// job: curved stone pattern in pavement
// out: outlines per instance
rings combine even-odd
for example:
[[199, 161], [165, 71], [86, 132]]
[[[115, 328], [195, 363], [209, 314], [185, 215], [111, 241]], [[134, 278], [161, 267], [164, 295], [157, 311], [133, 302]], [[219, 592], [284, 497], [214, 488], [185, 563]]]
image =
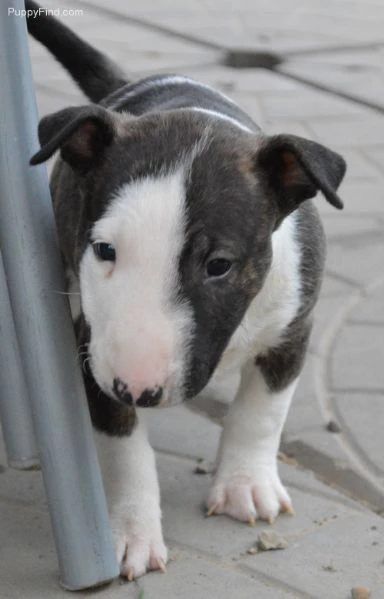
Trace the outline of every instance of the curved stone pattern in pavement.
[[383, 422], [384, 400], [384, 277], [366, 289], [366, 293], [360, 293], [357, 299], [345, 313], [334, 337], [331, 355], [328, 361], [328, 373], [331, 407], [343, 431], [343, 441], [347, 444], [351, 458], [355, 457], [365, 473], [370, 475], [384, 491], [384, 445]]

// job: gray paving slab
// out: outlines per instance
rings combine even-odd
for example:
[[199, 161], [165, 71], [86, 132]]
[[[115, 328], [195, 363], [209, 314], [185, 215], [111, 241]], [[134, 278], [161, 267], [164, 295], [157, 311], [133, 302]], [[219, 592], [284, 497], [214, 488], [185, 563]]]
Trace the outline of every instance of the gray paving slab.
[[[341, 222], [346, 214], [345, 219], [349, 219], [349, 215], [360, 216], [366, 215], [377, 216], [382, 215], [384, 209], [381, 192], [382, 184], [382, 178], [373, 184], [371, 181], [365, 182], [353, 180], [353, 172], [348, 172], [345, 182], [342, 183], [339, 189], [339, 193], [343, 200], [345, 208], [345, 212], [339, 217]], [[318, 202], [319, 209], [322, 215], [327, 215], [331, 214], [335, 215], [335, 210], [331, 205], [324, 202]]]
[[[233, 585], [238, 585], [240, 596], [248, 597], [251, 590], [264, 591], [264, 585], [233, 571], [232, 557], [237, 561], [254, 542], [259, 531], [265, 528], [265, 524], [258, 524], [254, 529], [224, 517], [205, 519], [201, 506], [210, 481], [208, 476], [198, 476], [193, 473], [194, 461], [160, 453], [158, 458], [163, 496], [164, 526], [165, 534], [170, 545], [172, 559], [167, 577], [163, 579], [161, 575], [151, 575], [146, 582], [140, 583], [146, 592], [152, 592], [153, 585], [157, 585], [159, 596], [167, 596], [170, 588], [179, 588], [177, 581], [184, 571], [184, 584], [181, 588], [180, 593], [192, 592], [201, 577], [209, 576], [211, 582], [206, 584], [212, 584], [222, 593], [229, 593], [216, 596], [231, 597], [229, 592]], [[0, 476], [14, 476], [14, 485], [9, 496], [0, 495], [0, 511], [3, 524], [0, 530], [0, 564], [1, 596], [11, 599], [26, 597], [61, 597], [65, 594], [57, 586], [55, 555], [46, 508], [42, 504], [42, 481], [39, 473], [6, 472]], [[276, 526], [279, 531], [293, 538], [317, 529], [323, 523], [357, 513], [360, 509], [358, 505], [348, 504], [343, 496], [323, 485], [311, 477], [291, 466], [282, 465], [283, 478], [288, 485], [297, 509], [297, 517], [281, 516]], [[124, 596], [138, 597], [137, 589], [132, 585], [115, 585], [102, 591], [102, 596], [108, 598]], [[35, 478], [36, 490], [24, 503], [16, 498], [28, 493], [28, 479], [31, 475]], [[281, 597], [286, 592], [275, 583], [274, 592], [281, 592]], [[20, 563], [23, 563], [23, 576], [20, 578]], [[308, 510], [308, 496], [311, 496], [311, 506]], [[217, 566], [210, 565], [214, 558]]]
[[180, 550], [173, 550], [167, 575], [151, 575], [139, 582], [139, 588], [143, 590], [144, 598], [164, 597], [182, 599], [189, 599], [206, 597], [210, 599], [221, 599], [225, 597], [234, 597], [241, 599], [249, 599], [253, 597], [259, 597], [265, 599], [294, 599], [292, 594], [285, 586], [278, 582], [266, 581], [261, 577], [251, 572], [247, 572], [237, 567], [234, 562], [224, 563], [206, 559], [200, 555], [191, 555]]
[[384, 362], [384, 330], [382, 325], [368, 327], [363, 324], [355, 324], [349, 323], [339, 334], [332, 354], [331, 367], [331, 388], [336, 391], [366, 390], [367, 393], [376, 391], [384, 393], [384, 370], [382, 366]]
[[383, 424], [382, 417], [384, 406], [384, 389], [376, 393], [335, 393], [332, 398], [335, 412], [343, 429], [349, 436], [353, 440], [356, 450], [360, 452], [364, 460], [369, 461], [375, 469], [379, 478], [384, 482], [384, 447]]
[[[377, 4], [368, 3], [366, 11], [361, 11], [358, 0], [349, 0], [345, 2], [331, 2], [327, 10], [318, 2], [311, 1], [308, 6], [297, 0], [288, 5], [282, 0], [277, 0], [273, 3], [259, 2], [255, 5], [247, 0], [238, 1], [235, 12], [232, 5], [225, 0], [218, 2], [195, 2], [192, 6], [184, 2], [172, 6], [168, 1], [160, 6], [153, 0], [147, 0], [137, 5], [126, 4], [121, 0], [112, 0], [107, 7], [120, 14], [144, 19], [149, 23], [168, 28], [179, 33], [196, 37], [198, 39], [223, 46], [258, 47], [272, 45], [281, 51], [306, 50], [330, 46], [341, 47], [351, 40], [355, 43], [376, 41], [383, 38], [380, 19], [382, 12]], [[104, 4], [101, 0], [91, 0], [92, 4], [103, 8]]]
[[[35, 509], [11, 505], [7, 505], [0, 500], [0, 514], [1, 518], [0, 537], [0, 599], [68, 599], [69, 593], [59, 586], [56, 555], [47, 511], [41, 512]], [[98, 592], [82, 592], [82, 597], [95, 597], [99, 596], [105, 599], [137, 599], [139, 594], [136, 586], [120, 585], [118, 580], [112, 585], [104, 588]], [[20, 477], [24, 475], [17, 473]]]
[[325, 93], [304, 88], [300, 90], [300, 94], [297, 93], [297, 89], [289, 93], [271, 93], [263, 95], [263, 106], [266, 116], [271, 119], [288, 118], [301, 120], [323, 118], [332, 119], [333, 117], [360, 116], [365, 114], [365, 110], [356, 104], [348, 103], [338, 98]]
[[357, 237], [365, 236], [372, 237], [378, 237], [384, 233], [383, 223], [378, 219], [376, 215], [361, 215], [355, 216], [349, 212], [349, 203], [342, 216], [338, 213], [331, 213], [322, 215], [323, 222], [327, 238], [329, 244], [336, 243], [354, 247]]
[[[349, 180], [358, 181], [361, 179], [364, 184], [371, 181], [378, 182], [379, 178], [383, 176], [381, 156], [377, 147], [371, 150], [365, 145], [362, 149], [352, 149], [340, 148], [340, 153], [342, 153], [348, 165], [348, 176]], [[333, 145], [333, 150], [338, 151], [339, 150], [338, 145]]]
[[362, 118], [352, 118], [347, 115], [343, 118], [332, 118], [320, 120], [311, 119], [311, 128], [314, 134], [321, 143], [332, 145], [334, 144], [340, 147], [347, 146], [351, 148], [361, 147], [365, 145], [369, 145], [382, 144], [384, 132], [384, 124], [383, 119], [378, 116], [366, 116]]
[[302, 431], [308, 430], [318, 430], [324, 428], [324, 421], [317, 402], [316, 393], [313, 387], [313, 374], [314, 364], [317, 357], [310, 353], [307, 357], [293, 400], [284, 429], [284, 439], [295, 439], [300, 437]]
[[19, 472], [6, 467], [6, 460], [4, 455], [4, 460], [2, 460], [4, 467], [4, 471], [0, 470], [0, 502], [12, 506], [19, 506], [23, 508], [35, 509], [43, 513], [46, 511], [47, 503], [43, 488], [41, 471], [26, 471], [22, 477]]
[[[355, 292], [359, 285], [354, 281], [352, 283], [333, 277], [328, 267], [327, 272], [329, 274], [325, 278], [319, 301], [318, 302], [314, 311], [313, 324], [309, 345], [309, 349], [313, 357], [319, 356], [321, 349], [321, 343], [325, 333], [326, 333], [343, 305], [349, 300], [351, 292]], [[311, 382], [309, 379], [305, 388], [311, 389]]]
[[[162, 492], [163, 518], [164, 532], [171, 545], [176, 545], [223, 558], [235, 557], [244, 552], [256, 539], [258, 533], [268, 527], [264, 522], [260, 522], [253, 528], [224, 516], [205, 518], [204, 502], [211, 483], [211, 476], [193, 474], [194, 461], [184, 460], [176, 456], [159, 455], [158, 462]], [[274, 528], [285, 535], [295, 537], [316, 528], [316, 522], [341, 517], [347, 512], [356, 510], [347, 504], [340, 494], [330, 492], [326, 487], [320, 485], [322, 492], [314, 490], [311, 496], [311, 510], [307, 508], [308, 499], [307, 491], [299, 487], [306, 482], [305, 474], [296, 472], [296, 486], [290, 487], [291, 472], [294, 467], [281, 465], [281, 469], [284, 480], [292, 496], [297, 516], [281, 515], [276, 521]]]
[[266, 552], [245, 558], [244, 562], [249, 568], [258, 573], [262, 573], [274, 579], [282, 582], [311, 598], [346, 599], [350, 596], [351, 588], [355, 586], [364, 586], [372, 590], [372, 597], [381, 598], [384, 586], [384, 573], [382, 540], [383, 526], [382, 519], [374, 515], [370, 516], [362, 515], [351, 515], [326, 523], [289, 545], [285, 551], [275, 552], [273, 561]]
[[357, 285], [362, 285], [367, 284], [376, 278], [380, 275], [383, 262], [384, 247], [379, 234], [378, 236], [373, 238], [357, 237], [354, 247], [346, 247], [340, 243], [335, 242], [330, 245], [328, 249], [327, 268], [330, 272], [337, 273], [340, 277], [355, 283]]
[[172, 408], [165, 408], [161, 410], [153, 410], [147, 416], [149, 426], [151, 442], [156, 449], [163, 452], [176, 453], [181, 456], [189, 457], [198, 459], [199, 458], [212, 462], [215, 460], [221, 429], [217, 424], [209, 420], [204, 416], [190, 410], [185, 405]]
[[[351, 445], [351, 439], [346, 436], [344, 431], [338, 434], [330, 433], [324, 425], [320, 427], [313, 427], [303, 430], [299, 434], [287, 438], [283, 435], [282, 450], [295, 459], [303, 468], [314, 472], [319, 480], [342, 493], [347, 497], [353, 498], [369, 508], [374, 512], [382, 515], [384, 511], [384, 489], [381, 478], [373, 467], [371, 462], [364, 460], [362, 455], [356, 451], [355, 444]], [[333, 411], [332, 417], [334, 422], [337, 417]]]
[[377, 169], [383, 174], [384, 168], [384, 145], [376, 145], [371, 148], [368, 146], [365, 147], [363, 151], [364, 154]]
[[348, 318], [348, 322], [372, 325], [374, 326], [379, 325], [384, 325], [384, 311], [383, 307], [384, 301], [384, 283], [376, 287], [374, 293], [370, 293], [368, 297], [355, 308]]
[[[349, 66], [336, 64], [330, 65], [326, 60], [325, 63], [302, 61], [297, 60], [295, 61], [288, 61], [278, 69], [282, 72], [297, 77], [339, 94], [347, 94], [351, 99], [355, 99], [361, 102], [371, 104], [380, 108], [384, 108], [384, 84], [382, 80], [382, 75], [381, 66], [367, 62], [366, 66], [356, 65], [352, 62]], [[374, 61], [376, 63], [382, 60], [383, 55], [382, 51], [378, 51]]]

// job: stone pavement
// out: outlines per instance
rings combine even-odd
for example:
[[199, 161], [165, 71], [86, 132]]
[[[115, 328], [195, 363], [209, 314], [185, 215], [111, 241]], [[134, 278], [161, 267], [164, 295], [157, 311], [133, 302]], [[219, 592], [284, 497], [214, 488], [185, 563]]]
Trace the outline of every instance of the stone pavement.
[[[151, 437], [157, 452], [161, 483], [165, 533], [172, 557], [166, 575], [152, 573], [132, 584], [117, 582], [102, 590], [82, 594], [108, 599], [132, 598], [223, 599], [279, 598], [348, 599], [352, 587], [361, 585], [371, 589], [373, 599], [384, 599], [384, 238], [384, 90], [382, 64], [384, 45], [384, 6], [380, 0], [240, 0], [235, 4], [228, 0], [142, 0], [138, 2], [91, 0], [51, 0], [43, 6], [83, 9], [83, 16], [66, 17], [65, 22], [92, 43], [122, 63], [134, 77], [160, 70], [187, 74], [222, 89], [248, 111], [268, 133], [291, 132], [328, 144], [345, 155], [350, 169], [340, 192], [345, 202], [345, 212], [336, 212], [320, 196], [317, 200], [329, 240], [327, 269], [306, 366], [286, 425], [282, 445], [281, 474], [294, 500], [297, 517], [280, 516], [273, 527], [289, 541], [287, 550], [247, 554], [260, 531], [270, 528], [261, 522], [253, 529], [224, 517], [205, 519], [202, 505], [211, 477], [193, 473], [199, 458], [213, 462], [230, 389], [218, 389], [214, 396], [198, 399], [190, 405], [151, 413]], [[57, 567], [40, 472], [20, 473], [6, 469], [5, 451], [0, 450], [0, 599], [43, 599], [69, 596], [58, 586]], [[44, 49], [32, 42], [31, 51], [40, 115], [84, 100], [80, 93]], [[235, 69], [225, 66], [225, 53], [228, 48], [275, 51], [285, 60], [273, 71], [260, 68]]]

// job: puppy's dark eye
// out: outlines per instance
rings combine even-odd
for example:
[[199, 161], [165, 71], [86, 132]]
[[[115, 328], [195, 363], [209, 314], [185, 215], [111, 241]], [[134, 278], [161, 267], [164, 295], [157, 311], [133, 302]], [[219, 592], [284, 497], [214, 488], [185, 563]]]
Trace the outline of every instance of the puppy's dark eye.
[[223, 258], [216, 258], [209, 261], [206, 266], [206, 271], [209, 277], [221, 277], [228, 273], [232, 267], [232, 263], [230, 260]]
[[112, 244], [99, 242], [92, 243], [94, 252], [96, 256], [99, 260], [106, 261], [110, 261], [114, 262], [116, 258], [115, 248]]

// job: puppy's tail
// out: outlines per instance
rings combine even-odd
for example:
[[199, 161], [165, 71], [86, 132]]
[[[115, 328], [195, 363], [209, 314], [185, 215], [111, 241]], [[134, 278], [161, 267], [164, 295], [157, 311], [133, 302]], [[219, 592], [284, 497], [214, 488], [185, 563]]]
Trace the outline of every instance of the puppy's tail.
[[27, 25], [29, 33], [37, 40], [42, 43], [67, 70], [80, 88], [91, 101], [98, 102], [111, 93], [129, 82], [121, 70], [110, 60], [75, 34], [57, 19], [50, 15], [36, 3], [31, 0], [26, 0], [25, 5], [27, 12]]

